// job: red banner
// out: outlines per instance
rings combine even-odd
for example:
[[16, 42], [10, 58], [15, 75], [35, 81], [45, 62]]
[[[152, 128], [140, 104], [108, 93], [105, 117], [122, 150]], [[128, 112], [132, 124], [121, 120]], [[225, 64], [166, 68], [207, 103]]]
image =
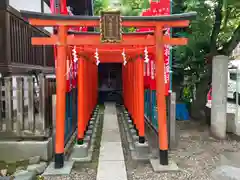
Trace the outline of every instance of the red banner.
[[[150, 88], [150, 63], [144, 63], [144, 85], [145, 89]], [[149, 58], [150, 60], [150, 57]]]
[[156, 66], [155, 61], [155, 56], [152, 55], [149, 59], [150, 59], [149, 64], [150, 73], [149, 82], [149, 86], [150, 84], [149, 88], [152, 90], [156, 90], [156, 74], [155, 70], [156, 72], [155, 64]]
[[[71, 91], [71, 89], [76, 87], [77, 83], [76, 81], [77, 77], [77, 59], [74, 59], [73, 52], [74, 47], [70, 47], [69, 51], [67, 52], [69, 53], [67, 56], [67, 63], [66, 82], [66, 90], [67, 92]], [[59, 3], [58, 2], [60, 1], [51, 0], [50, 3], [51, 10], [53, 14], [55, 14], [60, 13]], [[64, 3], [65, 7], [63, 8], [61, 13], [63, 14], [73, 15], [73, 14], [69, 8], [67, 8], [66, 3], [67, 2], [63, 0], [61, 3]], [[85, 32], [87, 31], [87, 27], [71, 27], [67, 30], [73, 31], [80, 32], [78, 31]], [[57, 66], [57, 49], [55, 45], [54, 47], [55, 66], [56, 68]], [[75, 50], [76, 51], [77, 51], [76, 47]], [[74, 57], [77, 58], [77, 57], [78, 56]]]
[[[162, 0], [159, 2], [151, 2], [150, 6], [151, 7], [143, 12], [142, 11], [142, 16], [153, 16], [166, 15], [170, 15], [170, 0]], [[150, 63], [149, 61], [150, 71], [150, 78], [145, 72], [145, 88], [149, 88], [148, 87], [152, 90], [156, 90], [156, 81], [155, 62], [155, 58], [152, 54], [151, 58], [149, 54]], [[169, 73], [170, 65], [169, 67], [170, 57], [170, 47], [167, 45], [165, 45], [164, 48], [164, 54], [165, 72], [164, 76], [165, 88], [165, 95], [167, 95], [169, 94], [170, 82], [170, 78], [169, 80], [170, 75]], [[140, 32], [147, 31], [151, 31], [154, 29], [150, 28], [142, 28], [138, 30]], [[166, 28], [166, 31], [165, 36], [170, 36], [170, 28]]]

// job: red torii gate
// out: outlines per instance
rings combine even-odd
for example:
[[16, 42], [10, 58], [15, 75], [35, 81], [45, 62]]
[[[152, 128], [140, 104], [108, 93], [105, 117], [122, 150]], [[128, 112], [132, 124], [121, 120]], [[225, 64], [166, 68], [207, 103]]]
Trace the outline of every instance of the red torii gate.
[[[164, 16], [150, 17], [146, 16], [142, 17], [131, 16], [121, 17], [123, 27], [152, 27], [156, 31], [148, 33], [134, 33], [122, 34], [122, 40], [117, 43], [101, 43], [99, 33], [79, 33], [68, 35], [67, 27], [80, 26], [88, 26], [95, 27], [100, 25], [100, 17], [92, 16], [76, 16], [56, 15], [44, 14], [32, 12], [22, 11], [22, 15], [29, 18], [30, 24], [37, 26], [58, 26], [58, 34], [48, 38], [42, 37], [32, 37], [32, 45], [57, 45], [57, 61], [56, 70], [57, 92], [56, 117], [55, 168], [61, 168], [64, 164], [64, 131], [65, 109], [66, 70], [67, 46], [72, 45], [78, 46], [78, 55], [79, 53], [78, 67], [78, 143], [82, 145], [83, 141], [84, 131], [86, 127], [86, 122], [82, 119], [86, 119], [86, 114], [84, 111], [84, 105], [82, 99], [84, 99], [84, 77], [84, 67], [85, 57], [89, 58], [89, 62], [93, 63], [93, 54], [97, 47], [101, 62], [123, 62], [121, 53], [124, 48], [128, 56], [125, 79], [132, 83], [124, 82], [124, 92], [125, 104], [130, 112], [134, 117], [134, 122], [138, 129], [139, 133], [139, 143], [145, 143], [144, 122], [144, 91], [143, 78], [144, 70], [143, 61], [140, 56], [139, 49], [146, 47], [156, 55], [157, 101], [158, 112], [159, 136], [159, 148], [160, 164], [164, 165], [168, 165], [168, 145], [167, 130], [166, 109], [165, 98], [164, 69], [163, 50], [164, 44], [175, 45], [183, 45], [187, 43], [187, 39], [183, 38], [172, 38], [164, 36], [164, 28], [169, 27], [185, 27], [189, 25], [190, 20], [196, 16], [195, 12]], [[136, 82], [137, 87], [133, 85]], [[134, 48], [137, 52], [133, 52]], [[136, 56], [134, 60], [134, 55]]]

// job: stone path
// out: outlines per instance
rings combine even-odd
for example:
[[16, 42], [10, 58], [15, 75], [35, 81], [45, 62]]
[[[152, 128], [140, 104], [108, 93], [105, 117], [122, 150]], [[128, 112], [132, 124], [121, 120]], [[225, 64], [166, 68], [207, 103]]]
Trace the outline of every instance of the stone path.
[[119, 126], [118, 123], [116, 107], [114, 103], [106, 103], [105, 106], [102, 135], [100, 151], [98, 167], [97, 176], [97, 180], [127, 180], [127, 176], [122, 145], [120, 134]]

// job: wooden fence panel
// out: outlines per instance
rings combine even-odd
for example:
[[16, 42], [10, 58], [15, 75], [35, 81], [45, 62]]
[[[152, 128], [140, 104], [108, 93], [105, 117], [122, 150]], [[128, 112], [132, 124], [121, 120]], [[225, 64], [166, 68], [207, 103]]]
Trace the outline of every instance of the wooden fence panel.
[[[6, 77], [1, 79], [0, 88], [1, 89], [0, 104], [0, 139], [13, 138], [19, 139], [28, 138], [35, 139], [44, 138], [48, 138], [51, 134], [53, 124], [52, 119], [52, 95], [56, 93], [56, 82], [54, 78], [46, 78], [42, 73], [39, 77], [39, 84], [34, 83], [35, 79], [31, 76]], [[14, 87], [13, 79], [15, 78], [16, 82]]]

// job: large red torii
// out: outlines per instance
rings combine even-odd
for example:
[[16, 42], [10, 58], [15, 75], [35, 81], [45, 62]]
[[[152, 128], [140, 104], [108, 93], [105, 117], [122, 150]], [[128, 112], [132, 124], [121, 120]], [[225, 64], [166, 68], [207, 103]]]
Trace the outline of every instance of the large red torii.
[[[114, 43], [100, 43], [100, 35], [95, 33], [75, 34], [68, 34], [67, 27], [80, 26], [84, 26], [95, 27], [100, 25], [100, 17], [92, 16], [77, 16], [55, 15], [23, 11], [22, 15], [29, 18], [30, 24], [37, 26], [58, 26], [58, 34], [47, 38], [32, 37], [32, 45], [56, 45], [58, 52], [57, 56], [56, 75], [57, 86], [56, 123], [55, 167], [59, 168], [63, 167], [64, 153], [64, 132], [65, 110], [66, 69], [67, 51], [67, 46], [78, 46], [78, 56], [79, 54], [78, 66], [78, 143], [82, 145], [84, 132], [87, 122], [82, 120], [87, 118], [91, 109], [90, 105], [86, 110], [83, 100], [87, 100], [84, 92], [89, 93], [89, 89], [93, 91], [92, 89], [96, 90], [96, 86], [86, 89], [83, 83], [87, 79], [83, 74], [88, 72], [90, 77], [96, 76], [96, 72], [90, 69], [96, 69], [92, 56], [95, 48], [98, 48], [99, 56], [110, 61], [110, 54], [121, 54], [123, 47], [127, 52], [136, 48], [135, 57], [137, 53], [136, 62], [134, 59], [134, 52], [130, 53], [127, 65], [125, 70], [128, 83], [124, 81], [124, 92], [125, 104], [130, 112], [134, 117], [134, 122], [138, 129], [139, 133], [139, 142], [142, 143], [145, 141], [144, 122], [144, 95], [143, 76], [144, 72], [143, 61], [140, 57], [139, 49], [146, 47], [153, 47], [153, 53], [155, 50], [156, 60], [156, 74], [157, 82], [156, 86], [157, 94], [157, 99], [159, 132], [159, 142], [160, 162], [163, 166], [168, 164], [168, 142], [167, 133], [166, 110], [165, 98], [164, 69], [163, 50], [165, 42], [172, 45], [182, 45], [188, 43], [185, 38], [179, 39], [164, 37], [164, 28], [169, 27], [184, 27], [189, 25], [190, 20], [196, 16], [196, 12], [163, 16], [151, 17], [147, 16], [143, 17], [134, 17], [130, 16], [126, 17], [121, 17], [123, 27], [151, 27], [155, 31], [151, 33], [137, 33], [123, 34], [122, 42]], [[111, 62], [120, 61], [120, 57], [114, 56]], [[91, 92], [94, 97], [96, 92]], [[136, 83], [137, 87], [131, 87]], [[85, 56], [80, 54], [85, 52]], [[87, 71], [83, 68], [88, 67]], [[90, 56], [89, 60], [85, 58]]]

